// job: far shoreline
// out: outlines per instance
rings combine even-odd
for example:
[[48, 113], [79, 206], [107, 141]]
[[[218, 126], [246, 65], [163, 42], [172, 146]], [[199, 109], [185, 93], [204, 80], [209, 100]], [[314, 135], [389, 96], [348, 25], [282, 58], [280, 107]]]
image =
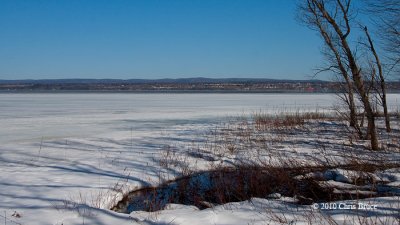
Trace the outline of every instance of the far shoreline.
[[[232, 90], [0, 90], [0, 94], [34, 94], [38, 93], [47, 94], [105, 94], [124, 94], [122, 93], [131, 94], [192, 94], [342, 94], [341, 92], [329, 91], [322, 92], [314, 91], [313, 92], [309, 91], [287, 90], [275, 90], [271, 91], [265, 90], [252, 90], [248, 91]], [[389, 90], [386, 94], [400, 94], [400, 90]]]

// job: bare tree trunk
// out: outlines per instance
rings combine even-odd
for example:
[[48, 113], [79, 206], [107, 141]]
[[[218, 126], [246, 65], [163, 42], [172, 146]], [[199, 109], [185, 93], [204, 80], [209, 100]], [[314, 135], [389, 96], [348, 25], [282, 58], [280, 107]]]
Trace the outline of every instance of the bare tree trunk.
[[360, 139], [361, 138], [363, 137], [362, 131], [358, 123], [357, 116], [356, 105], [354, 100], [353, 87], [353, 86], [348, 76], [346, 76], [346, 82], [348, 86], [348, 91], [347, 89], [348, 97], [348, 102], [350, 113], [350, 119], [349, 123], [351, 127], [353, 127], [356, 131]]
[[[361, 71], [352, 52], [348, 43], [347, 38], [350, 34], [351, 28], [349, 21], [349, 12], [351, 0], [339, 0], [333, 1], [315, 0], [307, 0], [305, 11], [308, 15], [306, 22], [314, 28], [317, 27], [325, 42], [335, 55], [337, 63], [344, 78], [349, 77], [347, 71], [350, 71], [352, 80], [359, 95], [365, 111], [368, 123], [368, 135], [371, 141], [371, 147], [374, 151], [379, 149], [378, 137], [376, 132], [375, 121], [375, 115], [370, 102], [369, 93], [364, 85], [364, 81], [361, 75]], [[332, 14], [328, 11], [332, 8]], [[344, 66], [342, 69], [340, 65]]]
[[378, 139], [376, 131], [375, 122], [375, 116], [374, 112], [370, 103], [369, 96], [365, 89], [362, 77], [359, 74], [356, 76], [353, 75], [354, 82], [360, 94], [361, 100], [363, 103], [368, 123], [368, 135], [371, 141], [371, 149], [374, 150], [379, 150], [379, 146]]
[[348, 55], [349, 63], [353, 77], [354, 82], [357, 89], [360, 95], [363, 104], [367, 119], [368, 123], [368, 136], [370, 137], [371, 143], [371, 149], [374, 150], [378, 150], [379, 148], [378, 139], [375, 124], [375, 116], [374, 112], [370, 103], [369, 95], [365, 88], [363, 80], [354, 58], [349, 48], [346, 40], [344, 39], [342, 42], [346, 52]]
[[385, 80], [382, 69], [382, 66], [379, 58], [374, 47], [374, 45], [368, 31], [367, 27], [365, 27], [364, 30], [368, 39], [369, 47], [375, 58], [376, 64], [378, 68], [378, 72], [380, 79], [380, 84], [381, 94], [379, 94], [379, 96], [382, 102], [382, 108], [383, 106], [385, 120], [386, 130], [387, 132], [391, 132], [390, 122], [390, 118], [388, 113], [386, 95], [386, 87]]
[[349, 78], [348, 76], [346, 82], [347, 87], [346, 94], [345, 93], [346, 98], [345, 100], [348, 106], [349, 110], [349, 125], [354, 128], [359, 138], [362, 139], [364, 138], [363, 133], [360, 127], [361, 126], [358, 121], [357, 114], [356, 104], [354, 98], [354, 90], [353, 84]]

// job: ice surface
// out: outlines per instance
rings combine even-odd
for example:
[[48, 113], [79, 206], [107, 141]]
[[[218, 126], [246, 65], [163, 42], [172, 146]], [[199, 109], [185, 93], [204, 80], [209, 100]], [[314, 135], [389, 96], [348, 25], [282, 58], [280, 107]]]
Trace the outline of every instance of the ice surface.
[[[104, 134], [119, 130], [152, 130], [182, 123], [191, 122], [206, 122], [210, 120], [227, 116], [237, 116], [259, 111], [268, 111], [317, 110], [328, 110], [337, 100], [335, 95], [329, 94], [239, 94], [124, 94], [117, 93], [101, 94], [80, 94], [76, 93], [64, 94], [4, 94], [0, 95], [0, 123], [3, 127], [0, 131], [0, 143], [31, 140], [37, 140], [42, 137], [51, 138], [93, 136], [93, 134]], [[391, 102], [396, 101], [400, 97], [390, 96]]]
[[[122, 215], [106, 210], [115, 199], [109, 199], [111, 192], [126, 192], [132, 189], [158, 183], [159, 164], [153, 160], [164, 148], [166, 144], [188, 145], [205, 131], [215, 126], [229, 116], [239, 116], [257, 111], [270, 112], [299, 110], [304, 111], [329, 111], [338, 99], [332, 94], [123, 94], [119, 93], [95, 94], [80, 94], [76, 93], [60, 94], [9, 94], [1, 93], [0, 98], [0, 214], [12, 225], [14, 221], [24, 224], [80, 224], [86, 219], [88, 224], [132, 224], [135, 220], [126, 215]], [[154, 215], [146, 213], [139, 214], [145, 218], [143, 224], [161, 221], [165, 223], [182, 224], [193, 222], [195, 218], [203, 217], [199, 224], [234, 224], [261, 223], [259, 208], [254, 210], [254, 203], [243, 202], [229, 204], [236, 209], [224, 211], [223, 205], [212, 210], [194, 212], [193, 208], [175, 206], [160, 215], [159, 219], [149, 219]], [[276, 206], [273, 210], [279, 211], [279, 207], [292, 207], [283, 202], [255, 199], [256, 204], [267, 204]], [[393, 108], [399, 107], [400, 95], [390, 94], [389, 105]], [[94, 206], [86, 211], [71, 202]], [[175, 171], [164, 171], [167, 178], [174, 176]], [[19, 218], [11, 216], [16, 211], [23, 217]]]

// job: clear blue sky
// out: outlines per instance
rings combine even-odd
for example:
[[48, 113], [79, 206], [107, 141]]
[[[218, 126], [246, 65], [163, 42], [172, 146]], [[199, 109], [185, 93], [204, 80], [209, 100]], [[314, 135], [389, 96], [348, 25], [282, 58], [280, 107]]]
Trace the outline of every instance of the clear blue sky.
[[299, 24], [295, 18], [295, 0], [121, 0], [0, 0], [0, 79], [95, 78], [119, 78], [123, 79], [138, 78], [156, 78], [209, 77], [213, 78], [226, 77], [238, 77], [300, 79], [308, 79], [316, 66], [320, 64], [322, 60], [319, 52], [322, 42], [314, 32]]

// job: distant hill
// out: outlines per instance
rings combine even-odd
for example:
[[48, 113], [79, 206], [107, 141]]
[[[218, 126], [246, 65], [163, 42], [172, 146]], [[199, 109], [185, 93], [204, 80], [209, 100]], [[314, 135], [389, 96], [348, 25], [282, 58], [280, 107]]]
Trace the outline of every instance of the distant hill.
[[163, 83], [167, 84], [171, 84], [175, 83], [178, 84], [201, 83], [263, 83], [267, 82], [274, 83], [279, 83], [284, 82], [288, 83], [292, 82], [301, 83], [327, 82], [329, 81], [315, 80], [298, 80], [276, 79], [252, 78], [213, 78], [197, 77], [192, 78], [186, 78], [168, 79], [170, 78], [162, 79], [34, 79], [12, 80], [0, 80], [0, 84], [92, 84], [96, 83], [99, 84], [112, 84], [119, 83], [140, 84]]
[[[5, 92], [55, 92], [78, 91], [123, 92], [209, 92], [270, 93], [286, 92], [305, 93], [322, 93], [341, 92], [342, 87], [341, 83], [318, 80], [287, 80], [271, 79], [249, 78], [221, 78], [217, 79], [209, 78], [198, 77], [194, 78], [166, 79], [130, 79], [126, 80], [118, 79], [53, 79], [31, 80], [0, 80], [0, 91]], [[387, 88], [389, 92], [400, 92], [400, 82], [387, 82]]]

